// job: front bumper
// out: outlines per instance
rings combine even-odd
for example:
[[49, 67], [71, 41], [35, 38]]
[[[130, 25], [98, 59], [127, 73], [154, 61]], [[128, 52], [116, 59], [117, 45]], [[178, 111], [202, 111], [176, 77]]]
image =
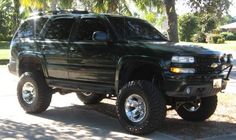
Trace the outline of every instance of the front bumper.
[[[223, 72], [219, 74], [175, 74], [170, 72], [166, 72], [165, 75], [164, 81], [165, 81], [164, 85], [166, 95], [172, 97], [188, 97], [186, 98], [195, 97], [204, 97], [213, 96], [217, 94], [219, 92], [225, 89], [227, 85], [227, 81], [229, 80], [229, 75], [231, 71], [232, 67], [232, 65], [230, 65], [226, 74], [223, 74]], [[215, 87], [213, 84], [214, 79], [222, 79], [221, 87]]]

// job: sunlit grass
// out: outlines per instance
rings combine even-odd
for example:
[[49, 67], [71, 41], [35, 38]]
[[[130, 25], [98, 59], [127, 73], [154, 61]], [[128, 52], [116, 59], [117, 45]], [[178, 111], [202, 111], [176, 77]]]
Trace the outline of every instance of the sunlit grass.
[[11, 50], [7, 49], [0, 49], [0, 60], [5, 59], [9, 59], [9, 54], [10, 52], [9, 51]]
[[236, 51], [236, 41], [225, 41], [225, 43], [221, 44], [217, 44], [205, 43], [201, 43], [187, 42], [182, 42], [180, 43], [192, 44], [202, 46], [207, 48], [219, 50], [226, 51]]

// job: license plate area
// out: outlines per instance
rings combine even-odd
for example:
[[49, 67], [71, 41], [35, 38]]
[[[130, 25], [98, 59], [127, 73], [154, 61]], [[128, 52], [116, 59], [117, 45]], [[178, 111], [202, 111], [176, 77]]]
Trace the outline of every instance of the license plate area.
[[222, 79], [213, 79], [213, 88], [221, 88], [222, 86]]

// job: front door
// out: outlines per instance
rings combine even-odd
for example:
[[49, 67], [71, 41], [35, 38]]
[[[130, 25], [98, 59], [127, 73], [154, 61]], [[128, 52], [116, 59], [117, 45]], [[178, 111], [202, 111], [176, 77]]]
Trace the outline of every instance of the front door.
[[73, 31], [70, 44], [69, 51], [69, 57], [68, 61], [69, 65], [69, 79], [73, 80], [77, 80], [87, 82], [94, 82], [99, 83], [114, 84], [115, 76], [116, 62], [116, 58], [114, 55], [114, 47], [110, 45], [105, 41], [104, 42], [100, 41], [95, 41], [92, 37], [94, 32], [98, 31], [102, 31], [108, 33], [108, 31], [103, 21], [97, 18], [93, 18], [83, 18], [75, 25], [77, 25]]

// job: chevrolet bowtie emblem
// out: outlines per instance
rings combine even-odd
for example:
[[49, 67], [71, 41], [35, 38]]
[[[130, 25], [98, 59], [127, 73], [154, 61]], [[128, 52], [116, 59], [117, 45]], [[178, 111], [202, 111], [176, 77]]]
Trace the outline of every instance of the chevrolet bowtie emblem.
[[219, 67], [218, 66], [218, 64], [216, 63], [212, 63], [210, 67], [213, 68]]

